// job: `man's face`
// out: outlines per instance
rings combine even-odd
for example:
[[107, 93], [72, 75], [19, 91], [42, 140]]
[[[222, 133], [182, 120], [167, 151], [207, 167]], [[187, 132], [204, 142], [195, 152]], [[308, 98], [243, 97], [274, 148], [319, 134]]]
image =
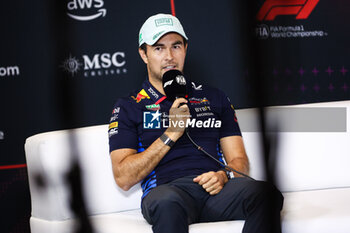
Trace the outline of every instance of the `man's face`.
[[182, 72], [183, 70], [186, 55], [187, 45], [185, 47], [183, 37], [176, 33], [168, 33], [159, 39], [153, 46], [147, 45], [147, 53], [140, 49], [139, 51], [142, 58], [147, 65], [150, 80], [161, 82], [163, 74], [167, 71], [172, 69], [176, 69]]

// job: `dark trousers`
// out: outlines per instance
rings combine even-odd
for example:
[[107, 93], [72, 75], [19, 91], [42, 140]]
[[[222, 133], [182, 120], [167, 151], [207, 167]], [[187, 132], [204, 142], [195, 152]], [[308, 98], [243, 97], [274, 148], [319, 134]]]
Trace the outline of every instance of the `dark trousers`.
[[263, 181], [253, 181], [246, 178], [234, 178], [229, 180], [219, 194], [211, 196], [198, 184], [193, 181], [194, 176], [190, 176], [175, 180], [167, 184], [161, 185], [151, 190], [142, 202], [142, 212], [145, 219], [151, 224], [154, 233], [188, 233], [188, 224], [206, 222], [234, 220], [246, 220], [242, 233], [281, 233], [280, 217], [280, 213], [283, 203], [283, 195], [272, 185]]

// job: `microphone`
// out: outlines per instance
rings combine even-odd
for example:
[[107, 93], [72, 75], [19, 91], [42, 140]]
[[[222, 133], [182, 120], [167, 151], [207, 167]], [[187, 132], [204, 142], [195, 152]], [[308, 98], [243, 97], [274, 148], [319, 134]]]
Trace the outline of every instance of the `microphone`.
[[178, 98], [185, 98], [187, 97], [187, 93], [186, 80], [182, 73], [178, 70], [170, 70], [166, 72], [165, 72], [162, 79], [163, 87], [166, 96], [168, 100], [173, 101]]

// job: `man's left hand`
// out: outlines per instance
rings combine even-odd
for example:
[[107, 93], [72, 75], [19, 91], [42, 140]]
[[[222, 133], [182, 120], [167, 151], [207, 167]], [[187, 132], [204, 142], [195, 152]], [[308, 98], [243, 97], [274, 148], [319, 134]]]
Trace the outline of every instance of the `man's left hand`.
[[228, 179], [225, 172], [221, 170], [222, 171], [215, 172], [211, 171], [211, 172], [204, 173], [200, 175], [193, 179], [193, 181], [197, 183], [203, 187], [210, 195], [215, 195], [219, 193], [222, 189], [228, 180]]

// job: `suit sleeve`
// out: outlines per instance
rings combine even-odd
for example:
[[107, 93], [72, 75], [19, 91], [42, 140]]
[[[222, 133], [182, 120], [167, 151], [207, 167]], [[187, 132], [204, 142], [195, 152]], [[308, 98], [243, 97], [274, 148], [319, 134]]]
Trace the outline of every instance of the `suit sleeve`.
[[110, 152], [117, 149], [125, 148], [129, 148], [137, 150], [138, 146], [137, 128], [135, 123], [133, 120], [133, 116], [137, 115], [132, 111], [135, 111], [127, 100], [119, 99], [114, 106], [111, 117], [108, 131], [109, 139], [109, 148]]
[[221, 115], [222, 125], [220, 131], [220, 138], [222, 138], [228, 136], [242, 136], [238, 122], [234, 108], [229, 99], [222, 91], [221, 93]]

